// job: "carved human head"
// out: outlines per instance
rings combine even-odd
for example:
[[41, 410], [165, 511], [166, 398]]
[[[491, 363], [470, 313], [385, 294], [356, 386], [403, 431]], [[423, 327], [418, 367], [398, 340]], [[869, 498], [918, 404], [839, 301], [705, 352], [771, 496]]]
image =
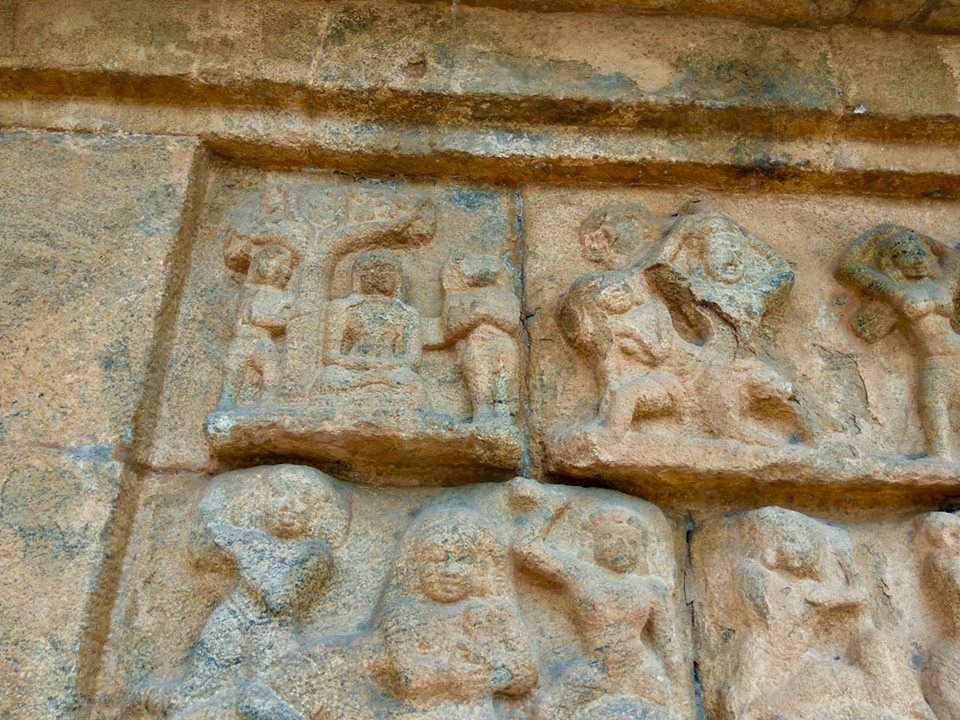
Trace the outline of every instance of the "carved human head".
[[604, 286], [597, 293], [597, 303], [602, 310], [613, 315], [621, 315], [626, 313], [643, 298], [637, 297], [629, 283], [625, 279]]
[[938, 274], [936, 255], [932, 252], [930, 239], [908, 228], [900, 227], [881, 237], [877, 250], [877, 258], [880, 269], [889, 276], [901, 279], [914, 280], [924, 279]]
[[497, 565], [505, 563], [505, 549], [492, 530], [475, 512], [463, 509], [447, 510], [432, 513], [415, 528], [408, 539], [409, 547], [408, 559], [415, 564], [415, 584], [417, 592], [432, 601], [445, 604], [457, 602], [472, 596], [488, 594], [493, 590], [493, 573]]
[[637, 258], [644, 244], [659, 240], [664, 224], [663, 219], [637, 203], [622, 203], [603, 206], [590, 213], [581, 224], [578, 232], [582, 255], [585, 259], [606, 269], [618, 268]]
[[599, 565], [614, 573], [636, 572], [644, 558], [646, 543], [646, 532], [643, 521], [637, 514], [625, 508], [617, 507], [609, 507], [598, 510], [591, 515], [590, 522], [593, 539], [593, 548], [594, 558]]
[[812, 578], [822, 576], [828, 563], [839, 563], [851, 584], [856, 579], [853, 563], [853, 547], [849, 535], [843, 530], [795, 511], [779, 507], [769, 506], [744, 513], [746, 535], [745, 539], [751, 553], [770, 569], [803, 578]]
[[401, 262], [394, 254], [379, 250], [375, 250], [362, 253], [355, 260], [353, 266], [354, 289], [364, 295], [378, 295], [390, 297], [400, 297], [403, 281], [403, 274]]
[[343, 542], [351, 521], [351, 511], [347, 499], [335, 487], [330, 477], [312, 468], [293, 465], [273, 465], [229, 472], [218, 476], [211, 486], [201, 505], [201, 515], [206, 526], [214, 529], [214, 540], [218, 537], [219, 528], [254, 529], [264, 531], [278, 541], [296, 540], [308, 537], [320, 538], [329, 546], [335, 548]]
[[285, 287], [289, 281], [294, 267], [294, 259], [290, 251], [282, 245], [270, 243], [259, 247], [252, 256], [250, 266], [250, 273], [254, 282], [273, 286], [281, 289]]
[[708, 276], [712, 279], [725, 284], [731, 285], [739, 282], [744, 278], [745, 268], [742, 247], [742, 237], [726, 229], [722, 229], [710, 235], [704, 251], [704, 267]]
[[692, 253], [690, 260], [696, 262], [700, 271], [713, 281], [728, 285], [735, 285], [743, 280], [746, 270], [744, 249], [751, 238], [741, 226], [717, 210], [706, 200], [698, 199], [686, 202], [677, 213], [677, 220], [672, 231], [680, 237], [679, 252], [683, 254]]

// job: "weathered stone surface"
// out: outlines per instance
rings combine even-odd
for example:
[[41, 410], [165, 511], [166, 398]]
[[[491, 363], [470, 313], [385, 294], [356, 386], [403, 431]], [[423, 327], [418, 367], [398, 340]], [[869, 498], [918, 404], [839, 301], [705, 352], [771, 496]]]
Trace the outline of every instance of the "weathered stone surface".
[[[209, 485], [189, 478], [151, 479], [139, 514], [112, 637], [99, 717], [141, 717], [172, 709], [172, 717], [385, 717], [495, 717], [504, 717], [581, 718], [592, 712], [615, 713], [615, 703], [666, 718], [693, 718], [689, 642], [680, 591], [674, 528], [658, 509], [642, 501], [603, 490], [549, 488], [529, 479], [444, 490], [371, 488], [343, 483], [303, 466], [275, 465], [222, 474]], [[176, 627], [163, 620], [157, 608], [181, 607]]]
[[[512, 195], [498, 190], [453, 185], [358, 183], [335, 177], [242, 172], [224, 166], [215, 174], [179, 316], [169, 378], [159, 413], [158, 442], [150, 448], [149, 463], [158, 468], [201, 470], [216, 462], [263, 456], [301, 456], [357, 477], [386, 482], [463, 482], [491, 472], [507, 478], [519, 469], [525, 448], [517, 417], [520, 409], [520, 307]], [[287, 268], [274, 286], [264, 280], [256, 256], [286, 243]]]
[[[861, 28], [834, 31], [756, 26], [725, 19], [566, 12], [547, 15], [493, 7], [397, 2], [294, 2], [270, 0], [240, 11], [227, 1], [163, 6], [142, 2], [121, 5], [104, 0], [93, 3], [21, 3], [8, 21], [18, 41], [2, 60], [6, 67], [0, 94], [17, 97], [101, 97], [113, 94], [168, 104], [320, 108], [383, 120], [518, 121], [653, 127], [689, 131], [703, 127], [766, 131], [830, 131], [838, 124], [857, 135], [881, 136], [887, 122], [901, 123], [902, 136], [956, 136], [957, 80], [949, 65], [958, 41], [950, 35], [923, 36]], [[892, 59], [882, 75], [872, 71], [877, 57]], [[922, 74], [922, 93], [914, 82]]]
[[0, 581], [15, 586], [0, 612], [0, 716], [22, 718], [610, 720], [960, 719], [958, 390], [960, 179], [960, 25], [953, 0], [464, 0], [458, 3], [355, 0], [0, 2], [0, 434]]
[[[784, 196], [710, 195], [717, 210], [669, 216], [686, 196], [662, 192], [589, 192], [541, 188], [525, 195], [524, 218], [527, 235], [525, 287], [532, 344], [530, 386], [535, 441], [550, 472], [613, 480], [646, 493], [725, 489], [733, 493], [810, 486], [817, 492], [900, 491], [925, 496], [954, 494], [957, 476], [954, 464], [927, 457], [921, 425], [915, 350], [892, 335], [885, 341], [886, 351], [879, 356], [849, 328], [855, 300], [833, 280], [833, 270], [856, 235], [890, 212], [929, 227], [955, 227], [956, 207], [946, 203], [849, 202]], [[671, 247], [680, 248], [672, 267], [659, 258]], [[731, 219], [750, 217], [760, 238]], [[603, 210], [606, 219], [598, 231], [592, 219]]]
[[73, 717], [86, 707], [99, 625], [109, 610], [110, 596], [103, 594], [112, 529], [129, 449], [148, 436], [150, 410], [144, 400], [165, 311], [167, 288], [174, 283], [180, 259], [181, 231], [199, 143], [188, 139], [67, 135], [10, 130], [0, 134], [0, 232], [4, 281], [0, 293], [0, 459], [0, 513], [4, 585], [10, 589], [0, 614], [0, 714], [9, 717]]
[[907, 718], [952, 718], [958, 693], [956, 643], [950, 604], [957, 591], [957, 516], [947, 513], [931, 513], [910, 519], [868, 524], [836, 525], [780, 507], [765, 507], [709, 521], [693, 535], [692, 556], [697, 592], [696, 608], [706, 711], [715, 718], [774, 718], [787, 711], [796, 717], [837, 716]]

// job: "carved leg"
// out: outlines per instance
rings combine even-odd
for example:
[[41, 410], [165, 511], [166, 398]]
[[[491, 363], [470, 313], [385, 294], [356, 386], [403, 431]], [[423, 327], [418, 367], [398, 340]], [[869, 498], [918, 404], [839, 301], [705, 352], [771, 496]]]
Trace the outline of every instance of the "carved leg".
[[246, 365], [246, 354], [238, 341], [234, 340], [231, 344], [225, 365], [225, 374], [217, 409], [224, 410], [232, 409], [236, 404], [236, 400], [241, 386]]
[[951, 427], [949, 413], [949, 403], [952, 375], [948, 366], [950, 359], [935, 357], [927, 360], [921, 372], [919, 383], [919, 407], [922, 425], [926, 436], [929, 454], [948, 460], [952, 458], [951, 437]]
[[517, 398], [518, 352], [515, 339], [494, 326], [480, 325], [461, 344], [461, 366], [473, 407], [474, 423], [485, 419], [509, 417]]
[[260, 396], [261, 402], [271, 401], [275, 399], [282, 378], [281, 371], [280, 356], [275, 344], [265, 340], [261, 340], [258, 356], [258, 367], [261, 377], [261, 391]]
[[635, 384], [627, 384], [608, 387], [601, 402], [598, 417], [601, 424], [607, 429], [620, 434], [630, 431], [637, 404], [637, 397], [639, 390]]
[[676, 405], [675, 398], [679, 385], [675, 377], [669, 373], [655, 370], [646, 372], [639, 377], [627, 383], [608, 387], [601, 405], [599, 419], [607, 428], [621, 433], [630, 430], [635, 416], [648, 417], [665, 414], [674, 410]]

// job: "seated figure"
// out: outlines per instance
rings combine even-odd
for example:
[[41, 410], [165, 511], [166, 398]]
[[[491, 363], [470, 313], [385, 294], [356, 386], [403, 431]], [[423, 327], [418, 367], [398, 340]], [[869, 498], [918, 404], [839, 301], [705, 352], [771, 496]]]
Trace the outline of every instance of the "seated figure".
[[391, 253], [383, 251], [370, 251], [358, 255], [353, 264], [353, 292], [347, 297], [329, 303], [326, 319], [324, 358], [325, 366], [321, 375], [321, 385], [324, 392], [349, 393], [365, 389], [416, 398], [421, 404], [425, 402], [422, 378], [417, 374], [422, 352], [420, 317], [418, 311], [403, 300], [403, 274], [399, 259]]
[[539, 673], [531, 641], [521, 621], [509, 575], [507, 549], [494, 528], [477, 513], [467, 508], [438, 508], [427, 511], [407, 532], [377, 625], [383, 641], [384, 656], [380, 664], [380, 680], [394, 696], [412, 709], [402, 717], [423, 719], [460, 718], [467, 720], [495, 720], [493, 702], [494, 695], [519, 696], [534, 688]]

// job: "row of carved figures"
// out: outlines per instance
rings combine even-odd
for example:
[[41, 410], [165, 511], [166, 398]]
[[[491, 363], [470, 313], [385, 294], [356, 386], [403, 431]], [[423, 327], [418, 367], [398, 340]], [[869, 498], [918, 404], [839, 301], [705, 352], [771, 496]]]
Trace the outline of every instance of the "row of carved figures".
[[[445, 299], [441, 318], [422, 318], [420, 312], [405, 300], [405, 280], [400, 258], [387, 250], [368, 250], [357, 255], [352, 264], [352, 291], [348, 296], [328, 302], [323, 330], [322, 369], [307, 394], [348, 395], [374, 387], [401, 396], [410, 408], [429, 408], [428, 393], [419, 373], [422, 351], [456, 348], [475, 423], [508, 418], [516, 410], [520, 308], [514, 288], [515, 278], [507, 262], [499, 256], [461, 253], [451, 256], [442, 270], [441, 281]], [[226, 359], [226, 373], [218, 407], [228, 411], [255, 385], [254, 404], [270, 406], [283, 401], [277, 395], [283, 384], [283, 363], [278, 341], [298, 311], [296, 294], [288, 288], [297, 254], [274, 237], [229, 236], [228, 257], [234, 258], [234, 267], [245, 273], [235, 330]]]
[[[234, 717], [267, 720], [380, 717], [493, 719], [503, 717], [500, 702], [527, 699], [520, 717], [565, 720], [688, 720], [694, 712], [691, 638], [679, 594], [671, 529], [660, 511], [644, 501], [552, 486], [520, 477], [503, 486], [506, 523], [460, 495], [424, 505], [406, 530], [371, 617], [356, 633], [305, 641], [300, 623], [335, 578], [348, 583], [354, 570], [336, 567], [353, 522], [351, 492], [332, 478], [310, 468], [282, 464], [226, 473], [213, 481], [200, 507], [206, 541], [236, 572], [236, 586], [208, 617], [182, 678], [150, 684], [139, 701], [150, 715], [182, 719]], [[842, 718], [957, 720], [960, 716], [960, 518], [948, 512], [927, 513], [913, 522], [920, 584], [937, 627], [932, 642], [912, 665], [874, 621], [872, 596], [858, 569], [851, 537], [843, 529], [784, 508], [768, 507], [728, 516], [693, 540], [692, 561], [708, 567], [695, 606], [702, 645], [713, 657], [699, 662], [711, 717], [750, 720]], [[516, 579], [521, 574], [554, 590], [578, 639], [575, 655], [543, 661], [520, 605]], [[555, 531], [567, 514], [582, 511], [587, 531], [576, 546]]]
[[[224, 717], [229, 707], [241, 717], [276, 720], [340, 717], [370, 683], [387, 696], [371, 717], [493, 719], [495, 696], [528, 696], [541, 681], [534, 641], [520, 615], [512, 577], [518, 568], [565, 589], [585, 653], [552, 682], [553, 691], [538, 704], [537, 718], [582, 718], [584, 709], [615, 698], [618, 705], [658, 717], [682, 717], [690, 699], [684, 690], [686, 670], [676, 633], [672, 578], [646, 574], [644, 554], [651, 530], [640, 514], [622, 506], [597, 507], [589, 516], [594, 548], [589, 559], [547, 541], [551, 528], [572, 504], [567, 494], [527, 479], [516, 479], [509, 487], [509, 504], [516, 516], [514, 538], [504, 538], [502, 529], [469, 503], [440, 503], [422, 511], [405, 533], [392, 574], [375, 611], [372, 637], [352, 638], [355, 650], [346, 675], [328, 678], [307, 695], [293, 678], [306, 671], [322, 676], [337, 649], [322, 641], [303, 653], [294, 635], [297, 620], [330, 582], [336, 549], [344, 543], [352, 521], [349, 499], [327, 476], [310, 468], [286, 465], [228, 473], [215, 480], [200, 508], [207, 537], [232, 563], [240, 577], [234, 589], [207, 619], [185, 679], [179, 682], [154, 685], [144, 694], [145, 709], [165, 717], [187, 718]], [[349, 684], [345, 700], [340, 685]]]
[[[602, 392], [596, 424], [614, 432], [626, 432], [636, 420], [671, 415], [687, 430], [754, 443], [782, 442], [784, 418], [797, 442], [820, 434], [808, 409], [811, 399], [802, 397], [777, 364], [752, 341], [770, 312], [784, 303], [795, 279], [791, 266], [769, 246], [705, 202], [694, 201], [666, 221], [638, 205], [612, 205], [596, 211], [581, 225], [580, 238], [584, 256], [604, 269], [581, 277], [560, 300], [557, 317], [563, 337], [591, 364]], [[865, 298], [851, 322], [853, 331], [866, 342], [876, 342], [898, 328], [911, 340], [921, 362], [918, 389], [920, 415], [930, 454], [948, 460], [952, 455], [950, 411], [960, 398], [960, 308], [958, 304], [958, 251], [906, 227], [884, 224], [867, 231], [850, 246], [837, 265], [836, 278]]]
[[[616, 434], [643, 428], [648, 421], [673, 422], [675, 430], [757, 444], [797, 443], [823, 436], [808, 407], [814, 400], [800, 397], [788, 375], [757, 341], [770, 312], [784, 303], [794, 283], [794, 269], [772, 248], [706, 202], [693, 201], [668, 218], [654, 214], [639, 204], [613, 204], [592, 212], [578, 231], [582, 256], [599, 270], [579, 277], [557, 303], [556, 318], [562, 336], [592, 369], [601, 393], [596, 418], [582, 426]], [[314, 390], [341, 397], [370, 387], [404, 395], [412, 408], [430, 406], [419, 370], [422, 351], [456, 346], [475, 420], [511, 421], [518, 399], [520, 306], [511, 267], [498, 255], [453, 254], [441, 272], [444, 306], [441, 318], [425, 318], [403, 298], [404, 274], [399, 257], [383, 249], [364, 251], [354, 258], [352, 293], [326, 305], [321, 369]], [[958, 255], [955, 249], [903, 226], [880, 225], [861, 235], [840, 259], [836, 278], [865, 298], [851, 322], [855, 334], [872, 343], [897, 329], [909, 338], [919, 358], [918, 405], [929, 454], [946, 459], [953, 457], [951, 413], [960, 397], [960, 336], [958, 332]], [[275, 235], [227, 235], [227, 265], [245, 274], [236, 329], [228, 354], [220, 409], [233, 408], [251, 377], [261, 390], [254, 404], [271, 405], [282, 383], [282, 358], [277, 342], [297, 308], [296, 293], [287, 287], [299, 256], [296, 248]], [[371, 230], [374, 243], [383, 228]]]

